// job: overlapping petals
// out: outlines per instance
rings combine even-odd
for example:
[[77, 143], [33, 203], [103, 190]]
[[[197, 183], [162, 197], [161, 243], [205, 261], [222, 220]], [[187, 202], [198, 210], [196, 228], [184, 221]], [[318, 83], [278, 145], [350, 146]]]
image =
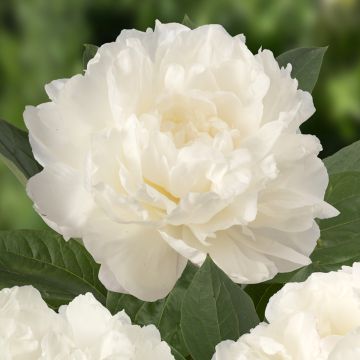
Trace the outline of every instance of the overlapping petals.
[[48, 224], [66, 237], [81, 237], [85, 245], [101, 265], [100, 277], [108, 289], [130, 293], [142, 299], [151, 301], [166, 296], [181, 274], [188, 260], [200, 266], [208, 254], [237, 283], [252, 283], [267, 280], [279, 272], [291, 271], [307, 264], [320, 233], [314, 219], [334, 216], [338, 212], [322, 200], [329, 180], [326, 169], [317, 156], [322, 147], [316, 137], [300, 134], [299, 126], [314, 113], [311, 95], [298, 89], [298, 82], [290, 77], [291, 67], [280, 68], [271, 51], [261, 50], [256, 56], [249, 51], [242, 36], [231, 37], [220, 25], [206, 25], [193, 30], [179, 24], [162, 24], [158, 22], [152, 31], [123, 31], [115, 42], [103, 45], [88, 65], [85, 74], [53, 82], [45, 87], [51, 102], [26, 109], [24, 116], [34, 154], [44, 170], [29, 180], [27, 190], [37, 210]]
[[123, 310], [113, 317], [90, 293], [78, 296], [68, 305], [60, 307], [59, 314], [48, 308], [37, 290], [29, 286], [0, 290], [0, 349], [1, 359], [6, 360], [106, 360], [114, 359], [131, 360], [170, 360], [174, 359], [167, 344], [161, 340], [159, 331], [152, 325], [143, 327], [132, 325], [130, 320]]
[[242, 335], [238, 341], [224, 341], [217, 346], [213, 360], [258, 360], [262, 359], [285, 360], [356, 360], [360, 356], [360, 263], [356, 263], [351, 267], [344, 267], [337, 272], [323, 273], [314, 273], [303, 283], [288, 283], [276, 294], [270, 300], [266, 309], [266, 317], [269, 323], [261, 323], [248, 334]]

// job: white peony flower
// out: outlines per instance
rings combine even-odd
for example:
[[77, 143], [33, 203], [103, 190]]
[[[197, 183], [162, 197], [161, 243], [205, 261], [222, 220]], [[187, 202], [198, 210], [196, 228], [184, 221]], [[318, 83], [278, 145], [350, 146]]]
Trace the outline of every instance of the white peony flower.
[[237, 342], [227, 340], [222, 342], [216, 346], [216, 352], [211, 360], [323, 360], [319, 336], [316, 330], [316, 323], [314, 318], [305, 313], [299, 313], [287, 319], [268, 324], [263, 322], [257, 326], [248, 334], [241, 336]]
[[266, 309], [266, 318], [270, 323], [279, 318], [287, 318], [292, 315], [304, 311], [313, 315], [317, 321], [317, 328], [320, 335], [323, 338], [330, 336], [344, 336], [349, 332], [360, 326], [360, 263], [356, 263], [351, 267], [344, 267], [340, 270], [336, 272], [322, 273], [313, 273], [306, 281], [298, 283], [288, 283], [277, 293], [270, 299]]
[[157, 22], [155, 28], [142, 32], [131, 30], [122, 31], [115, 42], [103, 45], [88, 65], [85, 74], [53, 82], [45, 87], [51, 102], [26, 109], [24, 116], [34, 154], [44, 170], [29, 180], [26, 190], [35, 203], [35, 208], [48, 224], [66, 237], [81, 237], [86, 247], [101, 265], [100, 278], [108, 289], [132, 294], [144, 300], [155, 300], [168, 294], [181, 274], [188, 260], [200, 266], [208, 253], [220, 268], [238, 283], [255, 283], [269, 279], [279, 272], [287, 272], [308, 264], [309, 258], [319, 236], [319, 229], [313, 218], [328, 218], [338, 213], [323, 200], [329, 177], [322, 162], [317, 156], [322, 147], [316, 137], [299, 133], [299, 125], [308, 119], [314, 111], [311, 95], [298, 89], [298, 82], [290, 77], [291, 67], [281, 69], [270, 51], [262, 50], [254, 56], [245, 45], [243, 36], [231, 36], [219, 25], [206, 25], [193, 30], [179, 24], [162, 24]]
[[51, 328], [55, 331], [61, 329], [60, 323], [57, 318], [57, 314], [46, 305], [38, 291], [30, 286], [14, 287], [10, 289], [7, 288], [0, 290], [0, 356], [1, 360], [39, 360], [42, 351], [41, 344]]
[[60, 307], [58, 314], [48, 307], [37, 290], [29, 286], [0, 290], [0, 354], [1, 360], [129, 360], [174, 360], [169, 347], [166, 342], [161, 340], [159, 331], [152, 325], [142, 327], [133, 324], [123, 310], [114, 316], [95, 299], [92, 294], [81, 295], [76, 298], [68, 305]]
[[350, 333], [338, 341], [338, 342], [329, 356], [328, 360], [360, 360], [360, 326], [359, 328]]
[[251, 333], [241, 336], [237, 342], [224, 341], [218, 345], [213, 360], [258, 360], [262, 359], [291, 360], [360, 360], [360, 263], [355, 263], [352, 268], [346, 266], [337, 272], [321, 273], [314, 273], [303, 283], [288, 283], [276, 294], [270, 300], [266, 309], [266, 316], [269, 324], [263, 323], [254, 328]]
[[55, 336], [49, 337], [43, 345], [44, 356], [40, 360], [108, 360], [112, 359], [131, 360], [174, 360], [169, 347], [164, 341], [161, 341], [160, 334], [154, 325], [150, 325], [143, 327], [131, 324], [131, 321], [124, 311], [120, 312], [114, 316], [95, 299], [92, 294], [88, 293], [89, 294], [77, 296], [69, 305], [63, 306], [59, 309], [60, 316], [64, 324], [64, 332], [55, 334]]

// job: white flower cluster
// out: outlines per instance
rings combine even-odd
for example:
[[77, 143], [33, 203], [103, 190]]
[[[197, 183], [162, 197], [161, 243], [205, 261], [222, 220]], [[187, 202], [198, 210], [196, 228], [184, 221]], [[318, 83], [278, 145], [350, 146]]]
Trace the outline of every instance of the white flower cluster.
[[152, 325], [143, 327], [132, 325], [130, 319], [123, 311], [113, 316], [90, 293], [76, 297], [69, 305], [60, 307], [59, 314], [55, 312], [47, 306], [36, 289], [29, 286], [2, 289], [0, 293], [0, 360], [121, 360], [174, 360], [169, 347], [165, 342], [161, 341], [159, 331]]
[[360, 263], [356, 263], [351, 267], [344, 267], [337, 272], [323, 273], [314, 273], [303, 283], [288, 283], [276, 294], [271, 298], [266, 309], [266, 317], [269, 323], [261, 323], [248, 334], [241, 336], [237, 342], [225, 341], [218, 345], [213, 360], [329, 360], [360, 360]]
[[315, 111], [310, 93], [299, 90], [297, 80], [290, 77], [291, 67], [280, 68], [271, 51], [263, 50], [253, 55], [245, 44], [243, 36], [231, 36], [219, 25], [206, 25], [193, 30], [179, 24], [162, 24], [157, 22], [155, 29], [122, 31], [116, 42], [103, 45], [88, 65], [85, 74], [53, 82], [45, 87], [51, 102], [26, 109], [24, 115], [34, 155], [45, 170], [30, 179], [27, 189], [36, 209], [48, 224], [66, 237], [82, 238], [86, 247], [101, 265], [100, 278], [109, 290], [130, 293], [148, 302], [164, 297], [173, 287], [189, 260], [200, 266], [209, 253], [215, 263], [237, 283], [252, 283], [267, 280], [277, 273], [290, 271], [310, 263], [309, 257], [319, 236], [319, 229], [314, 219], [334, 216], [338, 213], [322, 200], [329, 180], [324, 164], [317, 156], [322, 147], [316, 137], [300, 133], [299, 127]]

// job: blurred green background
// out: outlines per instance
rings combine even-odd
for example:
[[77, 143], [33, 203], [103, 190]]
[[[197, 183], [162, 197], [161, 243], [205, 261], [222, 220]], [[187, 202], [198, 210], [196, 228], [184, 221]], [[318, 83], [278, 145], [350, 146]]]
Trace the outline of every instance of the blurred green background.
[[[153, 26], [156, 18], [165, 22], [181, 22], [186, 13], [195, 24], [220, 23], [232, 34], [245, 33], [249, 47], [255, 52], [261, 47], [271, 49], [277, 55], [288, 49], [301, 46], [329, 46], [318, 83], [313, 93], [317, 112], [301, 130], [318, 135], [324, 147], [323, 157], [360, 138], [360, 0], [197, 0], [165, 0], [161, 1], [149, 0], [50, 0], [0, 0], [0, 117], [24, 129], [22, 114], [26, 104], [36, 105], [46, 100], [44, 85], [53, 79], [68, 77], [82, 70], [83, 43], [92, 43], [97, 45], [114, 40], [122, 28], [136, 28], [142, 30]], [[31, 228], [45, 227], [40, 218], [35, 214], [22, 186], [4, 166], [0, 163], [0, 229]]]

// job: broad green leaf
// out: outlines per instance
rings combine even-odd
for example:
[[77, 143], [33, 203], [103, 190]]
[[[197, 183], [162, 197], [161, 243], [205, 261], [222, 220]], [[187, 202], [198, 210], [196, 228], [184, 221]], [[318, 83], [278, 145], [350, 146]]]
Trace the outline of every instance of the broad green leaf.
[[286, 67], [289, 62], [292, 66], [292, 71], [291, 73], [292, 77], [297, 79], [299, 83], [299, 88], [305, 91], [312, 92], [318, 79], [324, 55], [328, 47], [313, 47], [311, 48], [299, 48], [288, 51], [278, 56], [277, 60], [280, 66]]
[[225, 273], [214, 264], [209, 256], [195, 275], [187, 291], [183, 300], [181, 314], [181, 326], [182, 332], [186, 346], [194, 360], [210, 360], [215, 350], [215, 346], [220, 342], [227, 339], [235, 340], [255, 326], [259, 323], [259, 319], [256, 313], [254, 305], [250, 297], [237, 285], [230, 280]]
[[0, 157], [20, 181], [25, 184], [27, 179], [41, 171], [41, 167], [34, 158], [32, 152], [29, 142], [27, 133], [17, 128], [5, 121], [0, 119]]
[[173, 355], [175, 359], [176, 360], [186, 360], [186, 358], [178, 351], [173, 347], [170, 344], [170, 348]]
[[126, 314], [132, 319], [133, 323], [137, 313], [145, 302], [131, 295], [119, 293], [108, 291], [106, 301], [106, 306], [110, 311], [113, 315], [117, 313], [122, 310], [125, 310]]
[[337, 217], [326, 219], [320, 221], [321, 237], [319, 244], [320, 248], [335, 246], [342, 246], [347, 241], [357, 237], [360, 235], [360, 172], [356, 171], [352, 171], [335, 174], [330, 176], [330, 181], [325, 198], [328, 202], [338, 209], [340, 213]]
[[[187, 356], [188, 354], [182, 335], [180, 326], [182, 301], [189, 286], [198, 269], [189, 262], [181, 277], [177, 282], [174, 288], [166, 298], [160, 301], [160, 305], [157, 312], [151, 312], [151, 307], [148, 306], [152, 303], [146, 303], [136, 316], [136, 322], [143, 323], [141, 324], [151, 323], [155, 324], [159, 329], [163, 339], [184, 355]], [[152, 318], [148, 318], [148, 314], [153, 314]]]
[[334, 174], [349, 171], [360, 171], [360, 141], [358, 141], [346, 147], [345, 147], [333, 155], [325, 159], [324, 162], [329, 174]]
[[91, 44], [84, 44], [85, 49], [83, 53], [83, 68], [86, 69], [88, 62], [94, 57], [98, 50], [98, 46]]
[[163, 339], [177, 351], [186, 357], [188, 353], [183, 340], [180, 327], [181, 309], [182, 301], [186, 291], [197, 270], [197, 268], [189, 262], [181, 277], [177, 282], [174, 288], [166, 298], [153, 302], [144, 302], [130, 295], [109, 292], [107, 298], [107, 308], [114, 314], [124, 309], [135, 324], [143, 325], [154, 324], [159, 330]]
[[269, 300], [272, 296], [282, 288], [283, 284], [262, 283], [254, 284], [248, 285], [244, 287], [245, 292], [249, 294], [252, 299], [255, 306], [256, 311], [261, 321], [265, 321], [265, 310]]
[[326, 193], [325, 199], [340, 211], [340, 215], [336, 217], [319, 221], [321, 236], [315, 249], [311, 256], [312, 264], [290, 273], [280, 274], [270, 281], [273, 282], [282, 283], [292, 281], [304, 281], [312, 272], [326, 272], [339, 269], [343, 265], [351, 265], [356, 261], [360, 261], [360, 172], [354, 171], [334, 174], [330, 176], [330, 183]]
[[0, 288], [10, 287], [18, 285], [32, 285], [40, 291], [44, 299], [52, 308], [56, 308], [71, 301], [75, 296], [91, 291], [101, 303], [105, 304], [106, 296], [106, 290], [98, 280], [98, 273], [99, 267], [84, 247], [74, 240], [66, 241], [59, 235], [51, 231], [21, 230], [17, 231], [0, 231]]

